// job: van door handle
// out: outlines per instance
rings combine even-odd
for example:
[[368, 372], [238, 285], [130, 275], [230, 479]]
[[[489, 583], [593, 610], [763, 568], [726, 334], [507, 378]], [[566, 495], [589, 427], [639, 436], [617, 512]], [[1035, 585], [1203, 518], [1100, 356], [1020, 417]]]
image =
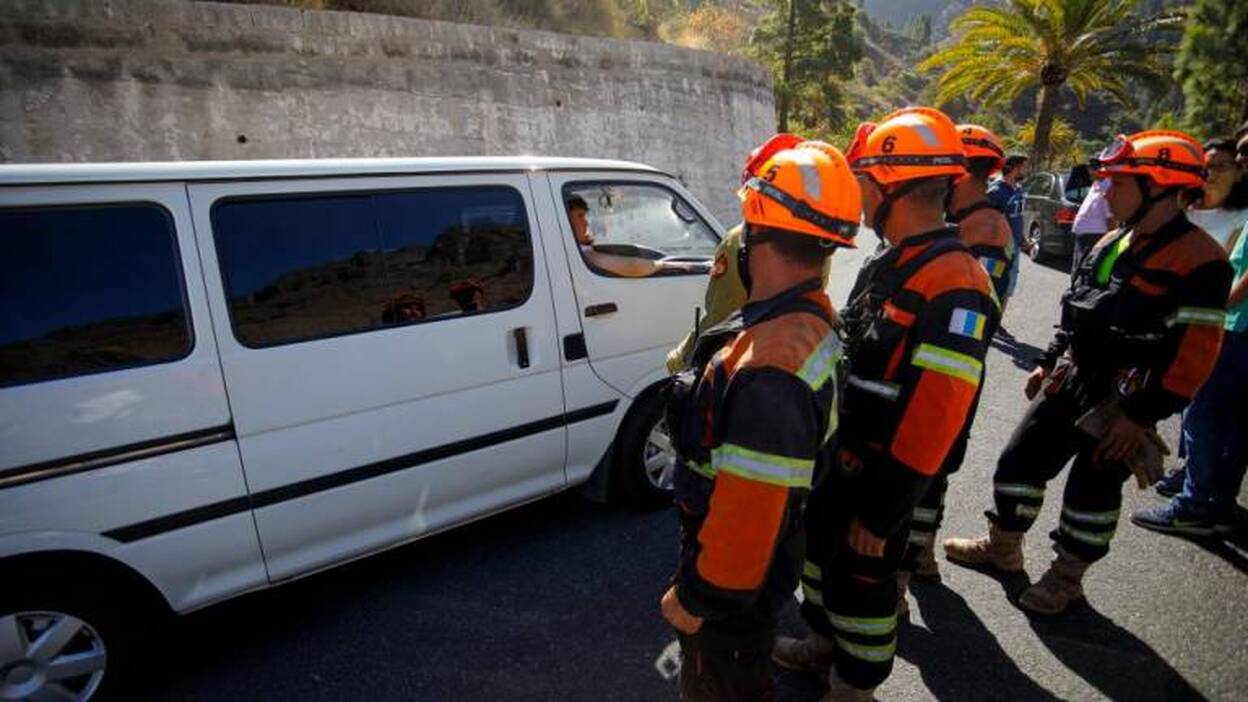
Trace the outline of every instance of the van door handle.
[[618, 311], [618, 306], [613, 302], [609, 302], [599, 304], [591, 305], [585, 308], [584, 313], [586, 317], [590, 317], [613, 313]]
[[524, 327], [513, 329], [513, 335], [516, 346], [518, 366], [523, 369], [530, 367], [530, 360], [527, 343], [527, 334]]

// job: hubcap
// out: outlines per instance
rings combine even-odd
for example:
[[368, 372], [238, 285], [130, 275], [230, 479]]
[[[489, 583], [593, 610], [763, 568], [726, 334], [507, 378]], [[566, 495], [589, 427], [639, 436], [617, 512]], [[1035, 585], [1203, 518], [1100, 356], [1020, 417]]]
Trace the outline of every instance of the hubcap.
[[645, 473], [652, 486], [664, 491], [669, 491], [673, 489], [673, 479], [676, 462], [676, 455], [671, 442], [670, 434], [665, 418], [660, 418], [649, 433], [643, 452], [643, 461]]
[[65, 613], [40, 611], [15, 613], [0, 618], [0, 700], [57, 700], [80, 702], [90, 699], [102, 680], [106, 665], [106, 653], [103, 640], [89, 624]]

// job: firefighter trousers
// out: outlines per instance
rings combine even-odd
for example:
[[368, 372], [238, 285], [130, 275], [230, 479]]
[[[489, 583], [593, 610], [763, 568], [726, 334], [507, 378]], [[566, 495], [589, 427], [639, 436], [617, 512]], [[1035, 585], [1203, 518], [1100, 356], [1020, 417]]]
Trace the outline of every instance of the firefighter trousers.
[[875, 688], [891, 674], [896, 647], [897, 627], [897, 597], [896, 572], [905, 549], [910, 526], [906, 523], [887, 539], [883, 558], [870, 558], [859, 555], [848, 547], [848, 532], [858, 504], [861, 481], [853, 477], [831, 475], [815, 488], [810, 495], [806, 515], [806, 555], [802, 573], [803, 601], [800, 614], [812, 630], [835, 642], [834, 664], [840, 679], [859, 689]]
[[944, 516], [945, 498], [948, 487], [948, 476], [942, 474], [932, 480], [923, 496], [913, 511], [910, 527], [908, 541], [900, 567], [901, 571], [912, 572], [916, 569], [920, 553], [925, 549], [931, 548]]
[[1047, 483], [1059, 474], [1073, 456], [1074, 461], [1064, 492], [1058, 529], [1050, 534], [1058, 545], [1084, 562], [1095, 562], [1107, 554], [1119, 520], [1123, 485], [1131, 471], [1120, 461], [1097, 463], [1091, 457], [1097, 441], [1076, 428], [1075, 424], [1095, 403], [1084, 399], [1069, 385], [1052, 395], [1043, 395], [1030, 406], [999, 458], [993, 481], [995, 509], [988, 513], [988, 518], [1004, 531], [1025, 532], [1033, 525], [1043, 503]]

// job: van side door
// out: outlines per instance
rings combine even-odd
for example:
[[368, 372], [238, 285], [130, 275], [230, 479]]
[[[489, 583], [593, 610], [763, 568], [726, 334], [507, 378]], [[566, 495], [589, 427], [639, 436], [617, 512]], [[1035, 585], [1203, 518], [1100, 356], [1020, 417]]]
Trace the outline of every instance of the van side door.
[[563, 488], [566, 424], [550, 288], [525, 175], [503, 173], [269, 181], [193, 185], [191, 199], [242, 455], [270, 577], [275, 580], [396, 544]]
[[[558, 218], [591, 368], [605, 382], [624, 395], [633, 396], [664, 376], [665, 356], [693, 326], [695, 309], [702, 304], [712, 257], [721, 237], [719, 226], [703, 207], [668, 176], [643, 172], [633, 173], [553, 172], [548, 176], [552, 192], [563, 210]], [[661, 269], [639, 278], [619, 274], [595, 262], [612, 260], [632, 263], [642, 261], [675, 264], [685, 269]], [[586, 203], [592, 246], [577, 242], [567, 210], [570, 203]], [[601, 253], [613, 258], [598, 258]]]

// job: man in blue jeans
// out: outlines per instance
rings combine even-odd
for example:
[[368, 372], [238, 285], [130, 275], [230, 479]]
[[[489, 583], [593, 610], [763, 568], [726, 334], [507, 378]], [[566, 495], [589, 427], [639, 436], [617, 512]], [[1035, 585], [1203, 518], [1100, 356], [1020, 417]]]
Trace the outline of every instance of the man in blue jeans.
[[[987, 193], [989, 201], [1006, 215], [1014, 241], [1016, 253], [1023, 250], [1023, 232], [1022, 213], [1024, 201], [1024, 194], [1019, 184], [1028, 174], [1027, 156], [1019, 154], [1012, 154], [1006, 158], [1000, 177], [989, 186]], [[1005, 296], [1000, 299], [1003, 311], [1017, 284], [1020, 255], [1014, 255], [1009, 272], [1009, 280]]]
[[[1236, 501], [1248, 464], [1248, 403], [1243, 402], [1248, 389], [1248, 290], [1248, 228], [1247, 224], [1229, 258], [1234, 271], [1234, 280], [1228, 300], [1223, 344], [1214, 370], [1187, 410], [1183, 438], [1187, 445], [1186, 475], [1182, 490], [1165, 505], [1136, 511], [1130, 520], [1137, 525], [1158, 532], [1200, 536], [1230, 532], [1234, 527]], [[1248, 145], [1248, 137], [1241, 144]]]

